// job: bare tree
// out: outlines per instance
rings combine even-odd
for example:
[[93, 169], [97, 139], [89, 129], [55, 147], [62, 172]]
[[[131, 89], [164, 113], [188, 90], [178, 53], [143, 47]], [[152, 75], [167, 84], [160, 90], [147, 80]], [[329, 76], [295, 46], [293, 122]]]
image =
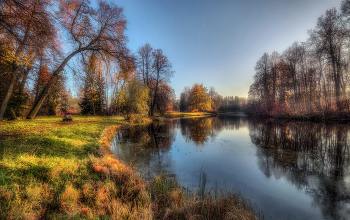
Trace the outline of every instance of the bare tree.
[[190, 89], [191, 91], [190, 87], [186, 86], [183, 91], [180, 96], [180, 109], [178, 109], [182, 112], [187, 111], [185, 110], [189, 110], [190, 100], [189, 101], [190, 97]]
[[270, 64], [270, 55], [269, 57], [268, 53], [264, 53], [262, 57], [257, 61], [255, 68], [256, 74], [254, 75], [254, 79], [261, 84], [261, 86], [263, 89], [263, 99], [266, 107], [268, 103], [270, 100], [269, 92], [270, 84], [270, 72], [271, 68]]
[[145, 84], [149, 87], [149, 85], [151, 77], [151, 71], [153, 59], [152, 52], [153, 52], [153, 48], [149, 45], [151, 44], [146, 43], [145, 45], [141, 46], [138, 50], [138, 66], [140, 70], [140, 73]]
[[299, 97], [298, 88], [298, 66], [297, 66], [300, 62], [302, 57], [303, 49], [299, 44], [298, 42], [295, 42], [283, 52], [283, 57], [285, 61], [289, 66], [290, 71], [290, 75], [292, 79], [293, 91], [294, 92], [293, 97], [293, 107], [296, 102], [298, 97]]
[[169, 61], [167, 57], [168, 56], [163, 55], [163, 51], [161, 49], [157, 49], [152, 52], [152, 60], [153, 58], [152, 67], [153, 71], [152, 76], [152, 81], [155, 81], [154, 86], [151, 88], [152, 92], [150, 113], [153, 117], [157, 96], [158, 96], [159, 84], [161, 81], [164, 82], [168, 82], [173, 75], [172, 65]]
[[327, 10], [325, 16], [319, 16], [316, 28], [312, 30], [309, 30], [310, 39], [310, 43], [313, 48], [317, 53], [324, 54], [327, 58], [328, 62], [331, 66], [332, 72], [332, 79], [334, 83], [335, 89], [335, 93], [336, 101], [338, 108], [340, 108], [341, 94], [341, 80], [343, 76], [344, 68], [343, 62], [344, 48], [349, 37], [349, 30], [346, 25], [345, 21], [335, 8]]
[[278, 52], [274, 50], [270, 57], [271, 76], [272, 80], [272, 98], [271, 96], [272, 102], [275, 102], [276, 98], [276, 90], [278, 78], [278, 74], [277, 67], [278, 63], [280, 60], [280, 56]]

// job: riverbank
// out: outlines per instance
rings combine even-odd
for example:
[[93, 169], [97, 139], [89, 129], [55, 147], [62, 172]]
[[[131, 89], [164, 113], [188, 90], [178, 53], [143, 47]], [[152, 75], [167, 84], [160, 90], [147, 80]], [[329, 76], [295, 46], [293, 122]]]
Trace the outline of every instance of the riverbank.
[[294, 121], [305, 121], [314, 122], [329, 123], [338, 122], [345, 123], [349, 123], [350, 121], [350, 116], [342, 117], [344, 116], [333, 116], [317, 115], [309, 114], [289, 115], [277, 115], [257, 114], [246, 114], [246, 116], [258, 118], [273, 119], [279, 120]]
[[284, 111], [272, 111], [268, 112], [260, 110], [258, 111], [259, 110], [253, 111], [255, 112], [249, 111], [245, 112], [245, 114], [250, 116], [268, 118], [283, 119], [303, 121], [325, 122], [338, 121], [350, 121], [350, 111], [347, 107], [342, 110], [337, 110], [336, 106], [334, 108], [331, 108], [323, 110], [307, 112], [306, 111], [302, 112], [292, 112], [294, 111], [284, 109]]
[[[60, 116], [42, 117], [29, 121], [15, 121], [1, 122], [0, 131], [0, 198], [0, 219], [91, 219], [95, 217], [102, 219], [145, 219], [164, 218], [166, 213], [172, 213], [174, 209], [189, 207], [189, 203], [184, 196], [179, 200], [174, 197], [179, 190], [175, 187], [169, 187], [163, 194], [157, 193], [156, 199], [151, 199], [152, 192], [147, 190], [145, 182], [129, 167], [117, 160], [109, 150], [109, 142], [114, 133], [118, 130], [132, 125], [121, 117], [100, 117], [75, 115], [72, 122], [63, 122]], [[174, 198], [173, 202], [163, 204], [161, 198]], [[239, 213], [246, 213], [247, 219], [254, 218], [250, 213], [243, 210]], [[168, 214], [168, 219], [172, 219], [176, 214]], [[144, 124], [147, 120], [138, 120]], [[193, 206], [198, 203], [192, 202]]]

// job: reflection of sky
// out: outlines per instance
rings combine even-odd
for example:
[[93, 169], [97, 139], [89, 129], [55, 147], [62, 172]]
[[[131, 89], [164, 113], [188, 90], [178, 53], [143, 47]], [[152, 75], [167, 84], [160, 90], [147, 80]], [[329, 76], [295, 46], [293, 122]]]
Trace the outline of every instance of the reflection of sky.
[[240, 130], [223, 130], [216, 138], [215, 142], [208, 141], [203, 146], [197, 147], [191, 143], [186, 142], [183, 138], [179, 129], [177, 133], [176, 139], [170, 152], [175, 163], [172, 167], [176, 169], [175, 174], [178, 174], [180, 168], [180, 182], [186, 186], [197, 189], [199, 181], [199, 172], [203, 166], [207, 175], [207, 190], [215, 186], [216, 178], [219, 186], [233, 187], [242, 191], [252, 202], [257, 204], [260, 210], [263, 210], [266, 219], [298, 219], [298, 214], [305, 216], [320, 215], [318, 208], [311, 206], [312, 198], [308, 195], [301, 191], [296, 190], [294, 186], [282, 178], [278, 180], [274, 177], [267, 178], [259, 169], [257, 165], [256, 150], [254, 145], [250, 142], [249, 131], [247, 127], [240, 127]]
[[[279, 167], [277, 163], [273, 163], [269, 160], [268, 166], [277, 166], [270, 169], [271, 175], [266, 176], [263, 172], [264, 161], [267, 157], [263, 155], [261, 149], [252, 144], [247, 123], [239, 123], [239, 130], [232, 129], [228, 126], [219, 132], [216, 137], [200, 145], [185, 140], [181, 130], [181, 126], [175, 127], [175, 140], [170, 148], [159, 150], [159, 155], [157, 149], [145, 150], [135, 159], [136, 169], [143, 172], [151, 165], [152, 173], [157, 174], [162, 170], [168, 173], [177, 175], [182, 185], [193, 190], [198, 188], [200, 171], [202, 166], [207, 175], [207, 183], [206, 190], [208, 191], [215, 186], [216, 180], [219, 186], [224, 186], [241, 190], [244, 193], [245, 197], [250, 199], [252, 203], [256, 203], [259, 210], [263, 211], [265, 219], [320, 219], [324, 217], [321, 211], [322, 204], [316, 204], [314, 196], [308, 193], [306, 187], [317, 190], [320, 187], [327, 187], [327, 185], [322, 185], [320, 178], [315, 175], [300, 174], [306, 176], [307, 184], [300, 184], [300, 188], [296, 187], [299, 183], [294, 174]], [[349, 178], [346, 176], [344, 183], [337, 183], [342, 193], [349, 194], [349, 186], [345, 183], [349, 183]], [[338, 213], [344, 212], [345, 213], [337, 216], [348, 216], [345, 212], [349, 205], [346, 203], [342, 205], [337, 204], [338, 208], [343, 207]], [[235, 124], [236, 120], [220, 118], [224, 122]], [[126, 163], [132, 159], [119, 156], [120, 159]], [[348, 173], [348, 169], [344, 167], [344, 173]], [[135, 155], [135, 152], [131, 152], [127, 155]], [[128, 147], [126, 151], [133, 148]]]

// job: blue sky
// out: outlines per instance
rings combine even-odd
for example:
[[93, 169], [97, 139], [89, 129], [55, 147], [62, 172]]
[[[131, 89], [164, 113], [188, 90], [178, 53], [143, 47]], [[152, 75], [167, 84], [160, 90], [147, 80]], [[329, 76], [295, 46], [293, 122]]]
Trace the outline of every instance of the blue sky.
[[174, 76], [171, 80], [171, 85], [175, 90], [178, 99], [185, 86], [191, 86], [195, 83], [202, 83], [207, 87], [214, 86], [219, 94], [224, 96], [231, 95], [244, 97], [248, 95], [249, 86], [253, 83], [254, 68], [256, 61], [266, 52], [271, 53], [275, 50], [281, 53], [295, 41], [306, 41], [308, 36], [307, 30], [316, 27], [317, 18], [324, 14], [328, 8], [340, 8], [341, 0], [261, 0], [257, 1], [247, 0], [133, 0], [114, 0], [115, 5], [124, 6], [124, 14], [128, 22], [128, 29], [126, 33], [129, 38], [129, 47], [135, 54], [140, 46], [148, 43], [155, 49], [161, 48], [173, 65]]

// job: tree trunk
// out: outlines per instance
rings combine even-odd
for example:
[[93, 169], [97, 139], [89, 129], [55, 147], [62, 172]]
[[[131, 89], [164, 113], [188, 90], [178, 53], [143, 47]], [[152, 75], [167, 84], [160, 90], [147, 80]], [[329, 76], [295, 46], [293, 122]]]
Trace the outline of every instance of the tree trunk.
[[24, 93], [24, 89], [26, 82], [28, 78], [29, 73], [32, 68], [31, 67], [27, 67], [27, 68], [24, 72], [20, 85], [20, 89], [19, 87], [21, 93]]
[[276, 79], [277, 77], [276, 64], [273, 69], [273, 95], [272, 99], [273, 103], [275, 103], [276, 91]]
[[16, 76], [21, 67], [17, 66], [14, 71], [13, 70], [12, 76], [10, 80], [9, 86], [8, 88], [5, 96], [1, 103], [0, 112], [0, 121], [2, 121], [3, 120], [3, 116], [5, 112], [8, 102], [12, 94], [14, 85], [16, 81]]
[[341, 107], [341, 99], [340, 82], [338, 81], [340, 81], [339, 77], [340, 79], [339, 74], [336, 78], [335, 85], [336, 104], [338, 108], [339, 111]]
[[155, 115], [154, 114], [155, 100], [156, 100], [158, 87], [159, 77], [157, 77], [157, 81], [154, 95], [153, 101], [151, 105], [151, 116]]
[[3, 119], [3, 116], [5, 112], [8, 102], [13, 91], [13, 89], [16, 79], [16, 77], [13, 73], [12, 75], [9, 86], [7, 90], [6, 94], [1, 104], [0, 111], [0, 121], [4, 120]]
[[[101, 84], [100, 87], [100, 114], [102, 117], [103, 113], [103, 99], [102, 92], [103, 94], [102, 83]], [[101, 83], [103, 81], [102, 80], [100, 77], [100, 81]]]

